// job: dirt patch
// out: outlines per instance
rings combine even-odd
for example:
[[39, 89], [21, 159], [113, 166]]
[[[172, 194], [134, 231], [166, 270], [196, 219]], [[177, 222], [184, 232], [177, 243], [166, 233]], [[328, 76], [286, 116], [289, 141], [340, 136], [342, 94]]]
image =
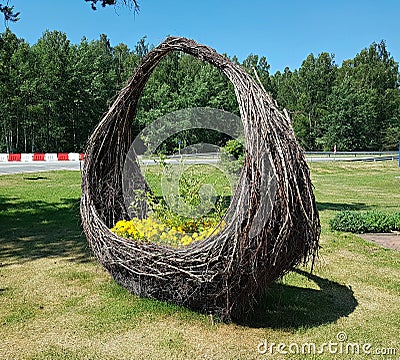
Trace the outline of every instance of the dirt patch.
[[359, 236], [366, 240], [371, 241], [384, 247], [397, 250], [400, 251], [400, 233], [368, 233], [366, 234], [359, 234]]

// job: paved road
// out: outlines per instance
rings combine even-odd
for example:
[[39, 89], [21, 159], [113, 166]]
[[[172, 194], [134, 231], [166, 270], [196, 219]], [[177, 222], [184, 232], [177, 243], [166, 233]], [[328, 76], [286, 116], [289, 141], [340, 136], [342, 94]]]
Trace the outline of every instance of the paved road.
[[393, 155], [391, 156], [360, 156], [356, 157], [352, 156], [340, 156], [334, 157], [336, 156], [326, 157], [327, 156], [320, 157], [306, 156], [306, 160], [309, 162], [320, 162], [331, 161], [362, 162], [388, 161], [394, 161], [398, 159], [398, 156]]
[[[34, 162], [0, 162], [0, 175], [11, 174], [40, 172], [58, 170], [80, 170], [83, 165], [80, 161], [36, 161]], [[218, 162], [218, 158], [202, 158], [193, 158], [185, 159], [185, 164], [202, 164], [213, 163]], [[178, 157], [173, 159], [167, 159], [166, 162], [172, 164], [179, 164], [181, 160]], [[144, 165], [156, 165], [155, 160], [147, 159], [143, 161]]]
[[36, 161], [34, 162], [25, 162], [27, 163], [19, 162], [8, 162], [0, 163], [0, 175], [22, 173], [27, 173], [48, 171], [57, 170], [80, 170], [80, 161], [56, 161], [52, 162]]
[[[80, 170], [82, 165], [80, 161], [50, 161], [46, 162], [42, 161], [36, 161], [34, 162], [0, 162], [0, 175], [8, 174], [25, 173], [39, 172], [57, 170]], [[397, 158], [392, 156], [370, 157], [328, 157], [306, 156], [308, 162], [342, 161], [377, 161], [394, 160]], [[219, 162], [218, 156], [205, 156], [193, 155], [195, 156], [184, 157], [184, 164], [207, 164]], [[167, 159], [166, 162], [172, 164], [178, 164], [182, 161], [180, 157], [177, 156], [172, 158]], [[146, 165], [156, 165], [155, 161], [151, 159], [144, 159], [143, 162]]]

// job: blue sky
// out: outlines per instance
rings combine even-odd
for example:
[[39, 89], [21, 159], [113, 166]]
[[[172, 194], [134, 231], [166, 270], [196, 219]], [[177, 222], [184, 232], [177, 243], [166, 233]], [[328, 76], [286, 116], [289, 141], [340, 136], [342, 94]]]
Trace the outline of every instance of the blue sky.
[[215, 48], [218, 52], [237, 56], [241, 60], [251, 53], [266, 56], [273, 74], [276, 70], [282, 70], [287, 66], [292, 69], [299, 68], [308, 54], [326, 52], [335, 54], [336, 63], [340, 65], [343, 60], [351, 58], [374, 41], [386, 40], [389, 51], [396, 60], [400, 62], [400, 32], [399, 28], [400, 0], [289, 0], [285, 1], [269, 0], [240, 1], [236, 0], [204, 0], [200, 1], [184, 0], [140, 0], [140, 14], [134, 14], [124, 7], [115, 8], [111, 7], [92, 11], [89, 4], [82, 0], [65, 1], [55, 0], [9, 0], [21, 14], [21, 19], [18, 23], [10, 25], [11, 30], [31, 44], [35, 43], [45, 30], [59, 30], [65, 32], [72, 43], [78, 43], [84, 35], [90, 40], [98, 38], [101, 33], [107, 34], [113, 46], [123, 42], [132, 48], [142, 36], [147, 35], [148, 41], [156, 46], [168, 35], [185, 36]]

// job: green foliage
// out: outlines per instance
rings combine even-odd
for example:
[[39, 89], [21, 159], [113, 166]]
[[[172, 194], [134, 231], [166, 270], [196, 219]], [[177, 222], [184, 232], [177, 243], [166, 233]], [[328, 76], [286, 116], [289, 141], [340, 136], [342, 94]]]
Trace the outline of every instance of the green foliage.
[[0, 37], [0, 121], [0, 152], [34, 152], [83, 151], [88, 137], [102, 114], [106, 111], [109, 101], [126, 80], [138, 62], [138, 57], [122, 44], [112, 48], [106, 35], [102, 34], [98, 40], [88, 42], [84, 37], [78, 45], [72, 45], [64, 33], [57, 31], [45, 31], [37, 43], [31, 46], [7, 29]]
[[312, 53], [304, 60], [300, 69], [292, 72], [287, 67], [283, 73], [277, 72], [272, 78], [272, 82], [274, 89], [273, 93], [276, 97], [280, 105], [286, 108], [292, 116], [295, 132], [302, 146], [309, 150], [318, 149], [321, 145], [320, 139], [323, 133], [321, 119], [327, 111], [327, 99], [332, 91], [332, 86], [336, 77], [337, 67], [334, 62], [334, 56], [327, 53], [322, 53], [315, 57]]
[[381, 211], [367, 211], [363, 212], [347, 210], [344, 210], [337, 213], [329, 222], [330, 226], [332, 230], [356, 233], [381, 232], [400, 231], [400, 212], [394, 213], [388, 213]]
[[[15, 12], [14, 6], [9, 6], [7, 1], [7, 5], [0, 4], [0, 13], [3, 13], [5, 24], [9, 21], [14, 22], [20, 20], [19, 18], [20, 12]], [[103, 8], [109, 5], [116, 5], [118, 0], [84, 0], [90, 3], [93, 10], [97, 10], [97, 3], [99, 2]], [[127, 6], [134, 9], [136, 13], [139, 9], [139, 3], [135, 0], [121, 0], [117, 3], [122, 3]]]
[[329, 223], [332, 230], [343, 231], [347, 231], [355, 233], [361, 233], [365, 232], [365, 224], [364, 220], [359, 212], [353, 211], [341, 211], [335, 215], [335, 217], [331, 219]]
[[[184, 53], [175, 52], [169, 54], [161, 60], [146, 84], [140, 99], [136, 120], [141, 129], [161, 116], [181, 109], [199, 107], [207, 107], [219, 109], [238, 114], [238, 106], [233, 87], [229, 80], [213, 66]], [[163, 143], [161, 150], [167, 153], [177, 152], [180, 144], [182, 148], [195, 144], [205, 142], [221, 146], [228, 140], [227, 135], [208, 129], [192, 129], [188, 131], [182, 131], [176, 134]]]
[[[183, 184], [180, 189], [179, 201], [182, 201], [189, 206], [189, 210], [185, 215], [180, 211], [176, 211], [177, 207], [179, 210], [179, 204], [172, 202], [173, 208], [162, 199], [154, 197], [151, 193], [146, 194], [147, 202], [156, 216], [156, 218], [169, 227], [182, 227], [187, 232], [199, 232], [211, 226], [216, 226], [222, 218], [226, 211], [230, 201], [225, 201], [225, 197], [217, 194], [215, 204], [209, 203], [205, 204], [201, 204], [200, 200], [199, 191], [202, 188], [200, 182], [183, 180], [187, 184]], [[188, 183], [192, 183], [195, 187], [189, 191], [187, 185]], [[190, 213], [190, 207], [195, 207], [196, 213]], [[199, 216], [203, 211], [203, 215]]]
[[245, 154], [245, 149], [242, 142], [238, 140], [234, 139], [227, 141], [225, 146], [221, 150], [220, 155], [222, 164], [227, 171], [229, 173], [233, 175], [239, 175], [240, 171], [243, 166]]
[[[173, 176], [171, 180], [174, 182], [178, 181], [177, 192], [170, 193], [163, 188], [162, 182], [170, 180], [168, 172], [170, 168], [179, 165], [172, 165], [160, 160], [159, 167], [154, 167], [145, 173], [145, 178], [149, 185], [151, 191], [144, 194], [138, 194], [137, 190], [134, 195], [144, 200], [154, 212], [157, 218], [165, 224], [171, 227], [175, 227], [182, 226], [185, 231], [191, 232], [201, 230], [209, 224], [217, 224], [223, 217], [229, 205], [233, 190], [231, 180], [221, 171], [213, 166], [203, 164], [201, 165], [189, 165], [181, 164], [176, 172], [172, 171]], [[182, 172], [182, 167], [185, 167]]]
[[240, 159], [239, 158], [244, 156], [244, 152], [245, 150], [243, 144], [239, 140], [233, 139], [234, 140], [229, 140], [224, 147], [225, 152], [226, 151], [236, 159]]
[[139, 10], [139, 3], [135, 0], [85, 0], [85, 1], [90, 3], [93, 10], [97, 10], [97, 3], [100, 3], [102, 7], [105, 7], [110, 5], [114, 5], [122, 3], [127, 6], [132, 7], [133, 7], [135, 12]]
[[263, 86], [267, 91], [272, 91], [272, 86], [269, 74], [270, 65], [269, 65], [265, 56], [260, 57], [257, 55], [251, 54], [243, 61], [242, 65], [247, 71], [250, 75], [254, 77], [256, 72], [258, 78]]
[[15, 22], [17, 22], [19, 19], [20, 12], [15, 12], [14, 7], [15, 6], [8, 6], [8, 2], [7, 1], [7, 5], [0, 4], [0, 13], [3, 13], [5, 23], [7, 24], [8, 21]]
[[295, 132], [301, 145], [309, 150], [332, 150], [335, 143], [339, 151], [396, 149], [400, 139], [400, 96], [398, 63], [390, 55], [386, 48], [385, 41], [378, 43], [372, 43], [368, 48], [364, 49], [352, 59], [344, 61], [341, 68], [334, 64], [334, 56], [323, 52], [316, 58], [312, 53], [306, 59], [299, 70], [290, 71], [287, 67], [283, 73], [278, 72], [271, 77], [272, 93], [276, 98], [281, 106], [287, 108], [292, 117]]
[[[36, 44], [30, 45], [7, 29], [0, 36], [0, 152], [34, 152], [83, 151], [88, 137], [113, 98], [124, 85], [140, 61], [152, 48], [144, 36], [131, 51], [126, 44], [111, 45], [106, 35], [102, 34], [97, 40], [89, 41], [84, 37], [79, 44], [71, 44], [65, 33], [58, 31], [45, 31]], [[352, 59], [344, 61], [340, 67], [334, 63], [334, 55], [324, 52], [317, 56], [309, 54], [299, 69], [279, 71], [273, 75], [269, 74], [270, 67], [265, 56], [250, 54], [241, 64], [252, 77], [256, 75], [266, 90], [289, 112], [298, 141], [307, 150], [332, 150], [335, 144], [339, 151], [396, 149], [400, 139], [400, 81], [398, 64], [388, 52], [385, 42], [381, 41], [364, 49]], [[239, 115], [238, 105], [233, 87], [228, 78], [211, 65], [180, 52], [174, 52], [162, 59], [147, 82], [140, 99], [133, 126], [134, 135], [155, 119], [176, 110], [193, 107], [208, 107], [220, 109]], [[229, 140], [227, 136], [211, 130], [195, 129], [176, 134], [162, 145], [162, 151], [169, 153], [176, 152], [179, 146], [184, 147], [204, 141], [222, 146]], [[240, 64], [234, 55], [231, 61]]]
[[328, 98], [328, 112], [322, 119], [324, 131], [323, 141], [326, 148], [332, 148], [335, 143], [340, 150], [370, 150], [395, 149], [400, 139], [394, 139], [400, 128], [399, 110], [400, 97], [398, 63], [390, 55], [386, 48], [385, 41], [379, 43], [373, 43], [368, 48], [364, 49], [351, 60], [344, 61], [337, 74], [331, 94]]
[[328, 124], [324, 137], [324, 142], [325, 148], [332, 149], [336, 143], [338, 149], [345, 149], [349, 151], [375, 149], [379, 149], [380, 145], [376, 142], [380, 139], [374, 136], [376, 132], [375, 126], [372, 125], [377, 117], [378, 113], [376, 102], [377, 94], [375, 90], [371, 89], [370, 90], [358, 87], [351, 78], [346, 78], [339, 84], [333, 88], [333, 92], [328, 101], [329, 114], [323, 119]]
[[[230, 186], [220, 172], [211, 167], [203, 166], [189, 166], [182, 173], [178, 181], [178, 193], [169, 194], [164, 193], [162, 198], [155, 195], [163, 191], [158, 175], [156, 181], [149, 181], [151, 191], [135, 190], [133, 202], [130, 207], [134, 216], [132, 220], [119, 220], [111, 230], [120, 236], [137, 241], [144, 241], [176, 247], [190, 244], [194, 241], [202, 240], [221, 230], [224, 225], [222, 219], [229, 205], [229, 201], [225, 201], [226, 188]], [[165, 161], [165, 156], [161, 156], [158, 170], [160, 174], [169, 170], [172, 166]], [[138, 214], [142, 214], [142, 210], [144, 203], [149, 210], [147, 218], [138, 218]], [[206, 194], [203, 189], [208, 186], [213, 188], [212, 193]], [[147, 175], [148, 181], [155, 175]], [[217, 186], [223, 184], [225, 187]], [[175, 177], [172, 181], [176, 181]]]

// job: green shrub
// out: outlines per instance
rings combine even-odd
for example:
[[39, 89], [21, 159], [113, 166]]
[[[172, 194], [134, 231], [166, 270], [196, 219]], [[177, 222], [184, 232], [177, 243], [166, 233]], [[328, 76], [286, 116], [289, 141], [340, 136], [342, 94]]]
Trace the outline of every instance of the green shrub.
[[400, 212], [398, 212], [393, 214], [393, 223], [394, 225], [393, 230], [398, 231], [400, 231]]
[[244, 156], [245, 150], [243, 145], [242, 142], [236, 139], [232, 139], [234, 140], [228, 140], [225, 146], [224, 145], [224, 150], [226, 151], [236, 159], [238, 160], [239, 159]]
[[225, 168], [230, 174], [239, 175], [241, 170], [243, 166], [245, 154], [245, 149], [242, 143], [237, 139], [227, 141], [226, 145], [222, 148], [220, 153], [221, 159], [222, 164]]
[[337, 213], [330, 221], [329, 223], [332, 230], [340, 231], [344, 231], [356, 233], [360, 233], [365, 232], [366, 226], [366, 222], [361, 213], [354, 211], [346, 210]]
[[363, 213], [366, 224], [366, 232], [390, 232], [394, 228], [393, 215], [389, 214], [379, 211], [370, 211]]
[[380, 211], [367, 211], [363, 212], [355, 211], [346, 210], [338, 212], [330, 221], [329, 224], [332, 230], [356, 233], [379, 232], [387, 232], [400, 230], [400, 212], [391, 214]]

